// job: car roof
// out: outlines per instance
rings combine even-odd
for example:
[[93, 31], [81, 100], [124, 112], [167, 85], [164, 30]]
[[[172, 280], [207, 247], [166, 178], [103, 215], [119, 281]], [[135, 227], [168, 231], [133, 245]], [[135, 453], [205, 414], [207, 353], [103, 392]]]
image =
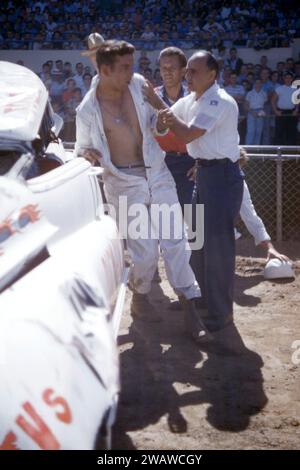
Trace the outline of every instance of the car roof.
[[0, 61], [0, 140], [6, 139], [26, 141], [31, 141], [35, 139], [38, 133], [45, 109], [48, 98], [48, 93], [46, 88], [43, 83], [37, 75], [26, 67], [9, 62], [4, 61]]

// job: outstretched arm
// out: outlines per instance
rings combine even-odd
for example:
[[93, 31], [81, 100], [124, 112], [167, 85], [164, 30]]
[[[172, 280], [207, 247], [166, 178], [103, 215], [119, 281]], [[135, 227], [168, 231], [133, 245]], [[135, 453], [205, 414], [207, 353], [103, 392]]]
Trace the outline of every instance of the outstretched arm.
[[167, 104], [163, 101], [155, 91], [153, 85], [147, 79], [144, 84], [142, 89], [143, 95], [145, 99], [154, 109], [159, 110], [164, 109], [168, 109], [168, 108]]
[[159, 111], [158, 116], [158, 123], [160, 127], [170, 128], [176, 135], [183, 142], [187, 144], [200, 137], [204, 135], [207, 129], [203, 129], [196, 126], [196, 121], [192, 121], [191, 123], [187, 124], [183, 122], [180, 118], [176, 116], [171, 109], [164, 109]]
[[240, 215], [248, 230], [254, 238], [256, 245], [261, 246], [267, 249], [267, 260], [274, 257], [279, 259], [283, 261], [288, 261], [289, 259], [286, 255], [279, 253], [274, 247], [271, 241], [271, 239], [267, 231], [261, 218], [257, 214], [252, 201], [248, 187], [246, 182], [244, 180], [244, 190], [241, 208], [240, 211]]
[[266, 241], [262, 241], [259, 245], [264, 247], [267, 248], [267, 261], [268, 261], [272, 258], [277, 258], [282, 261], [289, 261], [289, 258], [285, 255], [278, 252], [275, 248], [270, 240], [264, 240]]

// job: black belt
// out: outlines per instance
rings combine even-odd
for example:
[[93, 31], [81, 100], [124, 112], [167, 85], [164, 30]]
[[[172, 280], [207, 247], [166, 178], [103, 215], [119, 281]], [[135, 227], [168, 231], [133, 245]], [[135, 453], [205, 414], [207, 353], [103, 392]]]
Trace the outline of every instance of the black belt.
[[166, 152], [166, 156], [175, 157], [173, 156], [179, 157], [186, 156], [189, 154], [186, 152], [182, 152], [184, 153], [178, 152]]
[[278, 110], [284, 113], [289, 114], [293, 113], [294, 112], [296, 108], [290, 109], [285, 109], [277, 108]]
[[212, 159], [208, 160], [208, 159], [197, 158], [196, 160], [195, 158], [196, 166], [198, 167], [202, 166], [207, 167], [213, 166], [219, 164], [225, 164], [229, 162], [234, 163], [229, 158], [217, 159]]
[[143, 167], [143, 168], [148, 169], [152, 167], [148, 166], [145, 166], [145, 164], [129, 164], [131, 165], [123, 166], [119, 166], [115, 165], [117, 169], [127, 169]]

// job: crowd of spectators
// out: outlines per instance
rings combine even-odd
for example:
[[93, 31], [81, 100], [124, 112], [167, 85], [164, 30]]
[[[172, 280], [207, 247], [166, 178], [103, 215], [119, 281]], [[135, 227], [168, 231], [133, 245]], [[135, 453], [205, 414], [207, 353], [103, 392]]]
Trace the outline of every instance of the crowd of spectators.
[[67, 0], [60, 2], [55, 0], [41, 1], [22, 1], [2, 0], [0, 4], [0, 49], [85, 49], [85, 38], [92, 32], [100, 32], [107, 40], [111, 38], [129, 40], [139, 49], [150, 50], [164, 48], [166, 44], [186, 49], [195, 48], [210, 48], [239, 46], [252, 47], [258, 50], [274, 47], [288, 47], [295, 37], [300, 37], [300, 19], [297, 0], [174, 0], [84, 0]]
[[[290, 93], [290, 82], [300, 78], [300, 61], [289, 58], [270, 68], [265, 50], [271, 47], [288, 47], [295, 37], [300, 37], [300, 21], [298, 1], [292, 0], [209, 0], [100, 0], [30, 1], [3, 0], [0, 4], [0, 49], [75, 49], [85, 49], [87, 36], [92, 32], [99, 32], [106, 39], [122, 39], [132, 42], [141, 52], [136, 69], [156, 86], [162, 84], [158, 65], [148, 60], [147, 51], [160, 50], [171, 45], [186, 49], [203, 48], [217, 52], [220, 69], [219, 83], [238, 103], [240, 114], [240, 128], [241, 142], [248, 144], [268, 144], [277, 143], [276, 126], [276, 104], [274, 98], [277, 89], [287, 97]], [[76, 108], [89, 89], [94, 72], [93, 66], [85, 66], [79, 61], [73, 69], [72, 63], [47, 60], [39, 74], [49, 91], [53, 107], [64, 119], [64, 140], [75, 140], [75, 120]], [[238, 57], [237, 47], [250, 47], [263, 52], [259, 64], [245, 63]], [[289, 134], [289, 143], [293, 144], [296, 138]], [[290, 80], [285, 79], [286, 73], [290, 74]]]
[[[236, 49], [232, 48], [228, 51], [220, 49], [218, 59], [220, 68], [219, 83], [238, 103], [240, 115], [239, 122], [241, 142], [249, 145], [270, 144], [285, 143], [279, 140], [283, 137], [276, 135], [276, 106], [274, 106], [274, 94], [283, 91], [288, 97], [289, 101], [287, 105], [292, 104], [290, 97], [294, 91], [291, 87], [291, 82], [300, 78], [300, 60], [289, 58], [285, 61], [279, 61], [275, 67], [270, 67], [267, 56], [262, 55], [258, 64], [245, 63], [239, 57]], [[92, 78], [95, 72], [92, 66], [85, 66], [79, 61], [73, 69], [71, 63], [60, 60], [53, 61], [49, 60], [43, 64], [39, 75], [48, 89], [53, 108], [64, 120], [63, 138], [67, 141], [75, 141], [75, 120], [76, 108], [89, 89]], [[158, 65], [151, 63], [146, 51], [142, 51], [136, 65], [136, 71], [145, 76], [155, 86], [161, 85], [161, 79]], [[289, 136], [289, 146], [297, 143], [297, 134]], [[290, 77], [287, 82], [286, 75]]]

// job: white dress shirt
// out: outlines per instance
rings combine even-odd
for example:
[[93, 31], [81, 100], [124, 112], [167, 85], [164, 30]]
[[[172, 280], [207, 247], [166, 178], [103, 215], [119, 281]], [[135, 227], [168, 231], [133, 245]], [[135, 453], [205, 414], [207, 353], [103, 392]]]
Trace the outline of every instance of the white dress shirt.
[[222, 89], [215, 82], [200, 98], [196, 99], [194, 91], [189, 95], [178, 100], [171, 108], [175, 115], [182, 119], [185, 123], [206, 130], [204, 135], [187, 144], [187, 148], [188, 154], [194, 158], [213, 159], [219, 159], [228, 158], [235, 162], [239, 159], [239, 136], [237, 128], [238, 122], [238, 107], [236, 102], [226, 91]]

